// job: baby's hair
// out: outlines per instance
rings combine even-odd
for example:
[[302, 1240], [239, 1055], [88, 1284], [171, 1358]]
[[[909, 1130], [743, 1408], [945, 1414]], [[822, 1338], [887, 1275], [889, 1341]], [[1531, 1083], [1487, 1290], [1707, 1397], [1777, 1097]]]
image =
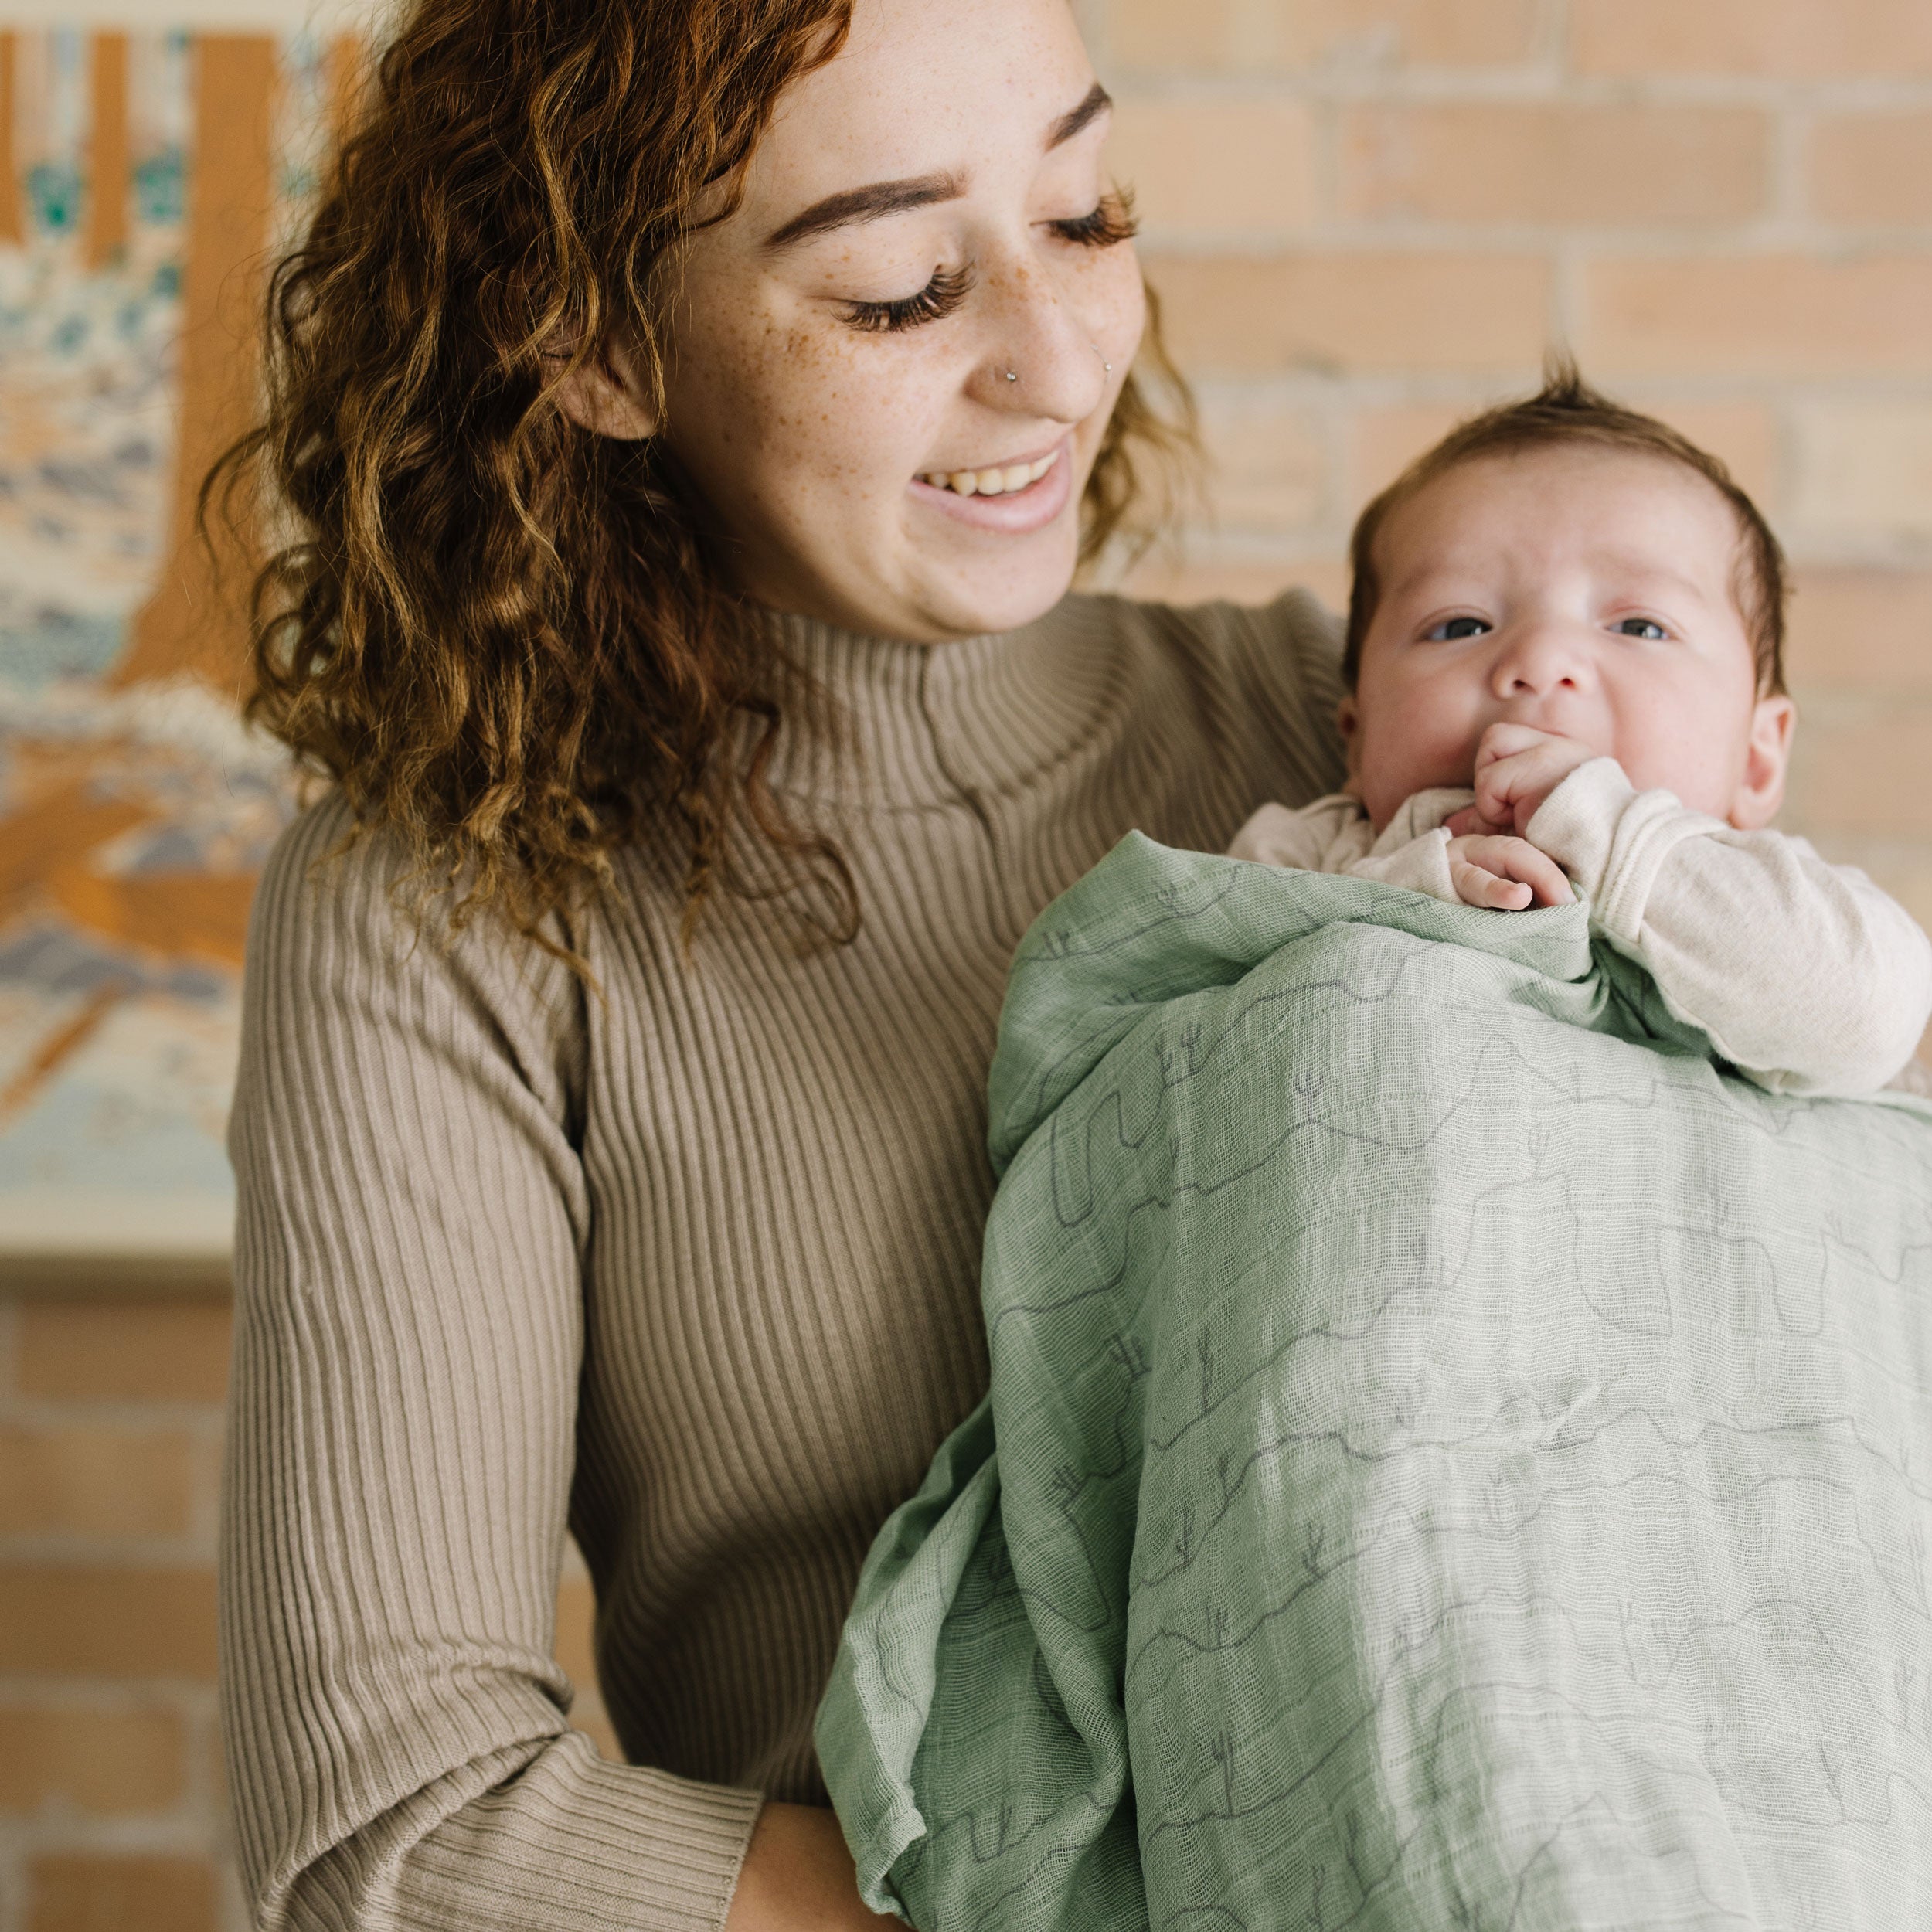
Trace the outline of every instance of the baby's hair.
[[1759, 696], [1781, 695], [1785, 691], [1782, 658], [1787, 590], [1784, 551], [1762, 514], [1722, 461], [1661, 420], [1615, 403], [1586, 383], [1573, 359], [1560, 355], [1546, 363], [1543, 388], [1532, 396], [1498, 406], [1460, 425], [1416, 461], [1366, 507], [1351, 537], [1352, 591], [1342, 674], [1348, 689], [1355, 688], [1364, 642], [1381, 596], [1374, 554], [1376, 538], [1391, 514], [1444, 474], [1468, 462], [1545, 447], [1590, 444], [1649, 453], [1683, 464], [1707, 480], [1730, 505], [1738, 521], [1740, 543], [1732, 591], [1754, 647]]

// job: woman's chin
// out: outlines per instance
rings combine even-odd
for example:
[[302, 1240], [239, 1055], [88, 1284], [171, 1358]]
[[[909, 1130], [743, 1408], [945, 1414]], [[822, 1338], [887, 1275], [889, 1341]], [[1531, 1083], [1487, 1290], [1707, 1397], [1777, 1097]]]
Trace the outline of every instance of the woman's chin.
[[774, 609], [812, 617], [860, 633], [913, 642], [938, 643], [1021, 628], [1049, 613], [1068, 593], [1078, 563], [1079, 527], [1070, 505], [1067, 515], [1035, 531], [998, 535], [974, 529], [900, 531], [894, 566], [882, 574], [863, 567], [864, 560], [847, 550], [835, 568], [790, 571], [743, 586], [754, 598]]
[[1071, 587], [1078, 560], [1078, 530], [1070, 518], [1067, 529], [1051, 528], [1009, 539], [994, 555], [949, 556], [923, 560], [919, 602], [931, 623], [934, 637], [962, 638], [1019, 629], [1045, 615], [1060, 603]]

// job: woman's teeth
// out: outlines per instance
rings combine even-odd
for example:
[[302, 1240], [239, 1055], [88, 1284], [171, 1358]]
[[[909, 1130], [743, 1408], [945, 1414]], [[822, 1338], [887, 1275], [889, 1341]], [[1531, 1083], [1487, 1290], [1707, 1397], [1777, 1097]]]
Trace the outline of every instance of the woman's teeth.
[[1060, 452], [1056, 450], [1036, 462], [974, 471], [923, 473], [921, 480], [934, 488], [951, 490], [964, 496], [992, 496], [1022, 490], [1043, 477], [1057, 460]]

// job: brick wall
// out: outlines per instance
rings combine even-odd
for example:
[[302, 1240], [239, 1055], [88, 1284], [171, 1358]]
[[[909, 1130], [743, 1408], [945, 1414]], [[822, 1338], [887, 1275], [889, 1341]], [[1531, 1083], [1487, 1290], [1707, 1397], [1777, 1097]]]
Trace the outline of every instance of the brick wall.
[[[1671, 418], [1729, 459], [1776, 522], [1799, 564], [1792, 672], [1804, 716], [1788, 823], [1862, 864], [1932, 921], [1932, 9], [1923, 0], [1116, 0], [1083, 5], [1102, 70], [1122, 103], [1119, 168], [1139, 186], [1150, 271], [1168, 300], [1175, 346], [1199, 385], [1216, 468], [1211, 517], [1141, 576], [1149, 590], [1262, 596], [1298, 579], [1338, 597], [1343, 538], [1359, 502], [1459, 414], [1532, 381], [1545, 342], [1568, 341], [1604, 385]], [[227, 1866], [213, 1692], [213, 1559], [226, 1318], [218, 1307], [0, 1304], [0, 1932], [239, 1932], [243, 1921]], [[588, 1588], [574, 1567], [560, 1598], [559, 1655], [587, 1685]], [[614, 1756], [594, 1696], [579, 1714]]]
[[[243, 1932], [247, 1923], [232, 1872], [216, 1701], [215, 1560], [222, 1413], [230, 1335], [227, 1308], [212, 1303], [0, 1302], [0, 1932]], [[559, 1596], [557, 1654], [585, 1694], [573, 1715], [609, 1757], [621, 1756], [597, 1700], [590, 1655], [590, 1589], [574, 1551]]]

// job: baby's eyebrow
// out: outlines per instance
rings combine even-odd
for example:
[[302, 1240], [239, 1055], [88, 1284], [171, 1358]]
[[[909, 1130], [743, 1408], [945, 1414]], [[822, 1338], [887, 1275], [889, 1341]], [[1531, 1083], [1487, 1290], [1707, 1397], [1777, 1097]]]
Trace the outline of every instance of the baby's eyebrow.
[[1611, 553], [1596, 560], [1600, 568], [1610, 575], [1650, 586], [1666, 586], [1703, 603], [1709, 600], [1706, 587], [1668, 565], [1659, 564], [1655, 560]]

